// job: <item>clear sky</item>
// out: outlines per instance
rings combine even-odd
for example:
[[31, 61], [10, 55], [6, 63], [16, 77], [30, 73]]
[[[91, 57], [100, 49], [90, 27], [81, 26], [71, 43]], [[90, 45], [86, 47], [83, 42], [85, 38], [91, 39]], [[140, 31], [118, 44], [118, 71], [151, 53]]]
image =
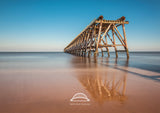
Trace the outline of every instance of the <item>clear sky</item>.
[[63, 51], [64, 47], [78, 35], [93, 19], [99, 17], [97, 16], [103, 15], [105, 19], [110, 19], [108, 20], [116, 19], [124, 15], [130, 23], [126, 27], [126, 32], [129, 49], [131, 51], [139, 51], [143, 50], [148, 51], [160, 51], [160, 1], [158, 0], [0, 0], [0, 51]]

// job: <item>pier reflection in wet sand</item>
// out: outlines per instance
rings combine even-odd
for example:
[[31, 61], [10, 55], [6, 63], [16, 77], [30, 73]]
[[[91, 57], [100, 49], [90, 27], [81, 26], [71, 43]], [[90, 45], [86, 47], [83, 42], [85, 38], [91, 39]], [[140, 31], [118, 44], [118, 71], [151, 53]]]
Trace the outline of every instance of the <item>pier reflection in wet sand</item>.
[[[125, 73], [121, 75], [115, 72], [108, 73], [107, 68], [104, 70], [98, 69], [97, 65], [94, 71], [95, 72], [88, 72], [85, 74], [78, 73], [77, 76], [78, 74], [77, 78], [84, 87], [95, 101], [101, 104], [106, 101], [111, 101], [115, 100], [122, 101], [122, 102], [126, 100], [127, 97], [125, 95], [126, 87], [127, 73]], [[90, 63], [88, 64], [92, 63], [90, 61], [91, 59], [82, 58], [82, 62], [84, 59], [84, 63]], [[96, 63], [97, 61], [97, 59], [93, 59], [93, 62]], [[128, 63], [128, 59], [126, 59], [127, 61]], [[103, 68], [102, 66], [101, 68]], [[87, 61], [88, 59], [88, 62]]]
[[[159, 106], [160, 102], [159, 100], [160, 90], [160, 73], [130, 66], [135, 66], [135, 56], [131, 54], [129, 61], [125, 58], [105, 58], [99, 57], [95, 59], [91, 58], [78, 57], [63, 53], [0, 53], [0, 97], [0, 113], [107, 113], [105, 112], [114, 113], [156, 113], [160, 112]], [[76, 105], [70, 104], [70, 100], [75, 93], [84, 93], [90, 100], [87, 105], [82, 104]], [[139, 59], [139, 64], [142, 64], [142, 62], [145, 57], [143, 55], [143, 59]], [[158, 59], [158, 56], [154, 56], [154, 59]], [[151, 59], [154, 55], [147, 57]], [[154, 64], [157, 62], [155, 60]]]

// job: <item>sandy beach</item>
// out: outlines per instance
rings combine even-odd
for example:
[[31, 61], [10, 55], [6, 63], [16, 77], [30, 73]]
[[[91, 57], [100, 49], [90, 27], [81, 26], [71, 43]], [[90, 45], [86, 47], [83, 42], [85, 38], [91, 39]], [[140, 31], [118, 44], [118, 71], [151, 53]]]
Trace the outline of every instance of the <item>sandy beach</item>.
[[[105, 112], [112, 113], [159, 113], [160, 111], [159, 107], [160, 101], [159, 102], [160, 92], [160, 73], [157, 71], [153, 71], [136, 67], [129, 64], [132, 59], [134, 60], [134, 55], [128, 60], [124, 58], [114, 59], [116, 58], [104, 58], [100, 57], [96, 59], [92, 58], [91, 59], [87, 58], [79, 57], [63, 53], [59, 53], [39, 54], [34, 55], [25, 53], [25, 54], [20, 53], [16, 55], [8, 53], [9, 54], [1, 55], [0, 62], [0, 103], [0, 113], [107, 113]], [[90, 101], [86, 102], [79, 102], [78, 104], [75, 102], [71, 102], [70, 99], [77, 93], [83, 93], [87, 96]], [[160, 67], [158, 64], [156, 68]]]
[[85, 0], [0, 0], [0, 113], [160, 113], [160, 26], [160, 0]]

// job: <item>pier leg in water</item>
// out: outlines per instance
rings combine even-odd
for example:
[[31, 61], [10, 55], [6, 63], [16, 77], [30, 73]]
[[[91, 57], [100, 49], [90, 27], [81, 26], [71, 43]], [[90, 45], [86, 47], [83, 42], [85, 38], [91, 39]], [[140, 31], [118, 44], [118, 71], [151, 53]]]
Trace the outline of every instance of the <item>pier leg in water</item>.
[[129, 58], [129, 54], [127, 41], [125, 30], [125, 28], [124, 24], [122, 24], [123, 32], [125, 45], [126, 46], [125, 49], [126, 50], [127, 58]]
[[102, 57], [104, 56], [102, 47], [101, 49]]
[[114, 32], [114, 28], [112, 28], [112, 33], [114, 46], [115, 50], [116, 58], [118, 58], [118, 54], [116, 45], [115, 40]]

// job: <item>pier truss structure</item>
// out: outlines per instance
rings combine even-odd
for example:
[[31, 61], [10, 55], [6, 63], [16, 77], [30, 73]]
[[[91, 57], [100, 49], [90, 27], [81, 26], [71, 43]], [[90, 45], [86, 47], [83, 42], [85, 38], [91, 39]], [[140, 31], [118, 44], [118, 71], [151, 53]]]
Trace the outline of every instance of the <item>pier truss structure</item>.
[[[94, 56], [100, 55], [99, 54], [99, 50], [101, 50], [102, 56], [104, 56], [104, 52], [106, 52], [108, 53], [108, 57], [110, 56], [109, 47], [113, 47], [115, 51], [116, 57], [118, 57], [118, 52], [126, 52], [127, 58], [129, 58], [129, 54], [127, 42], [126, 34], [124, 25], [130, 23], [127, 21], [125, 21], [125, 17], [123, 16], [120, 18], [116, 20], [105, 20], [102, 15], [96, 19], [93, 20], [80, 34], [76, 37], [64, 48], [64, 52], [81, 56], [87, 56], [85, 55], [91, 56], [91, 52], [92, 54], [94, 51]], [[120, 50], [117, 48], [121, 48]]]

